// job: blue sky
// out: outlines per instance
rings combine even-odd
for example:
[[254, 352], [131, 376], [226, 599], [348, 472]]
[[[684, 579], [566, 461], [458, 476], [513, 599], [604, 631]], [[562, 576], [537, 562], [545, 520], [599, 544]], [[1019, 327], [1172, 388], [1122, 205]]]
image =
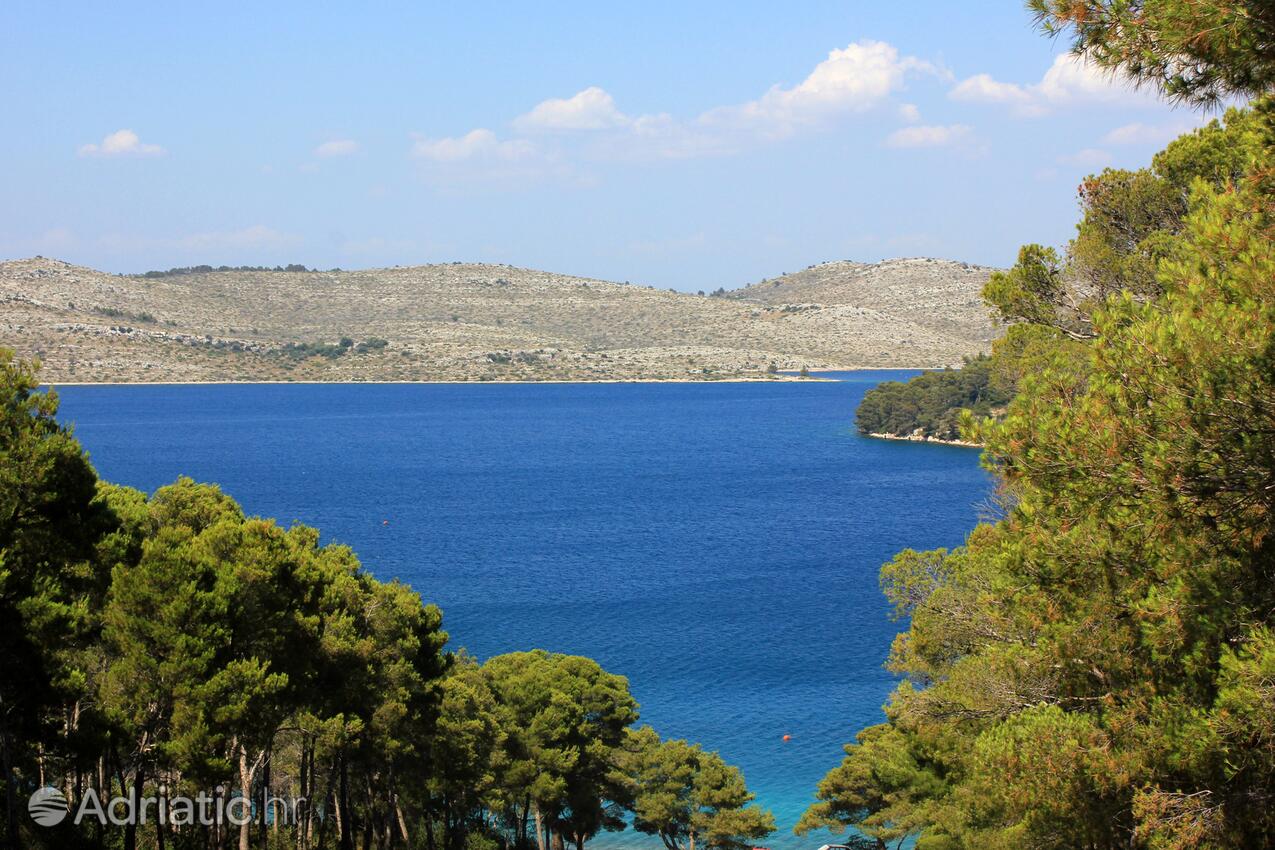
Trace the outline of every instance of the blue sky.
[[0, 9], [0, 182], [0, 259], [42, 254], [118, 272], [200, 263], [364, 267], [459, 260], [497, 262], [689, 290], [734, 287], [821, 261], [927, 255], [995, 265], [1009, 264], [1022, 242], [1064, 243], [1075, 225], [1075, 184], [1101, 166], [1141, 166], [1169, 138], [1203, 119], [1103, 77], [1033, 30], [1019, 2], [573, 3], [214, 3], [34, 3], [9, 0]]

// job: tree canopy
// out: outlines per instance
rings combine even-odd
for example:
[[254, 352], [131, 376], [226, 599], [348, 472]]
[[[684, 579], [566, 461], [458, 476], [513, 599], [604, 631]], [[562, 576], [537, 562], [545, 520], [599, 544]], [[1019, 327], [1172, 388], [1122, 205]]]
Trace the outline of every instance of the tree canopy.
[[1275, 84], [1275, 8], [1266, 0], [1028, 0], [1046, 34], [1070, 36], [1074, 49], [1100, 65], [1139, 84], [1151, 85], [1169, 98], [1195, 104], [1211, 105], [1229, 97], [1254, 97], [1269, 94]]
[[[1275, 210], [1269, 179], [1275, 132], [1265, 100], [1174, 142], [1144, 171], [1102, 173], [1082, 186], [1082, 222], [1066, 255], [1029, 245], [1014, 269], [990, 281], [985, 296], [1011, 325], [990, 363], [1013, 380], [1015, 396], [999, 419], [964, 416], [962, 433], [985, 444], [984, 463], [1000, 477], [999, 520], [978, 526], [959, 549], [901, 553], [882, 569], [882, 586], [907, 628], [892, 646], [888, 666], [904, 678], [886, 706], [886, 722], [863, 731], [821, 785], [798, 830], [852, 827], [880, 848], [912, 839], [917, 850], [1009, 848], [1254, 848], [1275, 846], [1275, 584], [1270, 580], [1275, 527]], [[1257, 5], [1218, 3], [1105, 4], [1047, 4], [1083, 21], [1086, 12], [1136, 15], [1120, 39], [1143, 38], [1165, 9], [1224, 10]], [[1228, 86], [1241, 77], [1218, 72], [1174, 84]]]
[[868, 390], [856, 411], [856, 426], [860, 433], [908, 436], [918, 431], [924, 436], [945, 440], [959, 439], [961, 411], [968, 409], [980, 416], [988, 416], [1002, 408], [1011, 398], [1010, 390], [993, 370], [990, 358], [984, 355], [967, 359], [962, 368], [924, 373], [906, 382], [883, 382]]
[[1163, 279], [1160, 263], [1172, 258], [1184, 235], [1193, 192], [1200, 184], [1221, 191], [1255, 172], [1263, 154], [1262, 118], [1254, 109], [1230, 109], [1225, 116], [1175, 140], [1154, 157], [1149, 167], [1135, 170], [1109, 169], [1086, 178], [1077, 189], [1081, 216], [1075, 236], [1062, 251], [1036, 244], [1021, 247], [1014, 267], [992, 274], [982, 293], [995, 318], [1008, 326], [1005, 336], [993, 343], [993, 356], [973, 358], [961, 369], [925, 374], [904, 383], [886, 382], [868, 391], [855, 417], [860, 432], [908, 435], [920, 430], [923, 435], [947, 440], [959, 438], [963, 409], [979, 418], [1002, 412], [1020, 377], [1047, 361], [1079, 372], [1086, 367], [1076, 344], [1095, 339], [1094, 313], [1122, 293], [1138, 301], [1157, 300], [1173, 282]]
[[[56, 421], [57, 395], [39, 392], [35, 368], [0, 349], [0, 753], [3, 757], [3, 847], [18, 848], [66, 846], [248, 848], [380, 848], [560, 850], [568, 841], [579, 850], [600, 831], [625, 829], [635, 810], [640, 769], [630, 748], [639, 711], [626, 680], [586, 658], [537, 650], [496, 656], [480, 664], [464, 652], [447, 652], [441, 612], [404, 584], [373, 578], [348, 547], [321, 543], [318, 530], [250, 516], [218, 487], [183, 478], [148, 495], [100, 481], [74, 436]], [[75, 808], [88, 796], [178, 799], [220, 789], [222, 805], [239, 799], [251, 816], [240, 823], [183, 819], [176, 808], [162, 829], [152, 820], [37, 827], [25, 816], [26, 796], [45, 784], [55, 786]], [[775, 828], [770, 816], [752, 806], [741, 775], [714, 755], [701, 753], [700, 818], [695, 821], [704, 846], [735, 847], [740, 836], [761, 837]], [[302, 801], [282, 811], [273, 798]]]

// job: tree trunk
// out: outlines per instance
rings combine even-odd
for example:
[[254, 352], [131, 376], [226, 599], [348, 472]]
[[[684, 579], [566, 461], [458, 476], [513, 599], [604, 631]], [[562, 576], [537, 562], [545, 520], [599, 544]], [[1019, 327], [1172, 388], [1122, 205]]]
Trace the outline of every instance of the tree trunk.
[[344, 753], [340, 758], [339, 797], [338, 806], [340, 834], [339, 845], [342, 850], [354, 850], [353, 835], [354, 824], [349, 809], [348, 782], [348, 766]]
[[[319, 832], [317, 837], [316, 846], [321, 848], [324, 846], [329, 824], [334, 818], [339, 818], [339, 809], [334, 805], [333, 785], [332, 781], [335, 770], [335, 761], [327, 773], [327, 781], [325, 786], [324, 807], [324, 813], [319, 825]], [[333, 805], [329, 806], [330, 801]]]
[[157, 806], [156, 829], [157, 850], [165, 850], [166, 808], [166, 800], [167, 796], [164, 782], [162, 780], [163, 775], [162, 770], [157, 769], [157, 779], [161, 780], [157, 792]]
[[521, 846], [525, 845], [529, 815], [530, 801], [526, 799], [521, 806], [515, 807], [518, 813], [516, 830], [515, 835], [516, 839], [515, 843]]
[[[132, 798], [132, 810], [135, 816], [129, 819], [125, 827], [123, 846], [124, 850], [136, 850], [137, 819], [140, 815], [141, 797], [143, 791], [145, 776], [143, 768], [140, 761], [134, 772], [133, 789], [126, 793]], [[121, 784], [124, 778], [121, 774]]]
[[262, 784], [261, 793], [262, 803], [259, 824], [259, 839], [260, 845], [263, 850], [268, 847], [267, 830], [269, 815], [271, 788], [271, 763], [272, 755], [270, 749], [267, 750], [262, 763]]
[[309, 745], [306, 737], [302, 734], [299, 764], [299, 796], [297, 805], [293, 813], [293, 824], [295, 831], [295, 844], [298, 850], [306, 850], [308, 842], [307, 830], [310, 816], [310, 797], [312, 793], [308, 784], [309, 779], [307, 767], [307, 762], [309, 755]]
[[0, 758], [4, 773], [6, 804], [6, 850], [19, 850], [17, 826], [16, 799], [12, 766], [11, 741], [7, 729], [0, 729]]
[[[252, 798], [252, 786], [253, 776], [256, 768], [249, 766], [246, 745], [239, 745], [239, 768], [240, 790], [242, 798], [250, 805]], [[252, 817], [245, 817], [239, 827], [238, 850], [251, 850], [250, 844]]]
[[411, 848], [411, 843], [410, 834], [404, 814], [400, 806], [397, 793], [394, 793], [394, 809], [397, 820], [399, 831], [405, 846]]
[[363, 833], [362, 850], [371, 850], [373, 836], [377, 832], [374, 814], [373, 795], [371, 784], [371, 777], [370, 772], [365, 775], [364, 793], [365, 797], [365, 813], [363, 825]]
[[542, 817], [538, 805], [534, 805], [533, 809], [536, 838], [537, 850], [545, 850], [544, 829]]

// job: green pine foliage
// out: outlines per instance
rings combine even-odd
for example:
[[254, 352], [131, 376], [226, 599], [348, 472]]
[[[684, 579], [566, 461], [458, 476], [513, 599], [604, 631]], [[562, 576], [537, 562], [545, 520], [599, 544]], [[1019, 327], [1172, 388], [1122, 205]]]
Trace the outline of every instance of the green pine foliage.
[[[907, 628], [894, 643], [887, 666], [904, 678], [886, 705], [886, 722], [863, 731], [823, 782], [797, 830], [851, 827], [879, 848], [911, 841], [917, 850], [1086, 849], [1211, 850], [1275, 847], [1275, 399], [1275, 198], [1271, 181], [1275, 108], [1265, 99], [1169, 146], [1148, 171], [1100, 174], [1082, 196], [1085, 217], [1066, 257], [1029, 246], [1017, 267], [988, 284], [987, 299], [1013, 324], [991, 360], [1015, 385], [1015, 396], [999, 419], [963, 417], [962, 433], [985, 444], [985, 465], [999, 476], [1000, 520], [980, 525], [958, 549], [902, 553], [882, 569], [882, 586]], [[1220, 67], [1258, 54], [1271, 61], [1270, 43], [1256, 38], [1270, 18], [1251, 3], [1181, 3], [1035, 3], [1038, 8], [1078, 25], [1082, 44], [1097, 41], [1112, 64], [1165, 81], [1168, 91], [1196, 98], [1261, 79], [1263, 65]], [[1235, 25], [1183, 39], [1184, 27], [1228, 18]]]
[[1266, 0], [1028, 0], [1042, 29], [1050, 35], [1070, 34], [1075, 51], [1086, 53], [1094, 62], [1141, 85], [1152, 85], [1168, 98], [1196, 105], [1213, 105], [1227, 98], [1261, 96], [1275, 88], [1275, 8]]
[[1186, 229], [1192, 193], [1199, 183], [1217, 190], [1232, 185], [1252, 171], [1263, 150], [1262, 124], [1254, 111], [1231, 109], [1224, 117], [1176, 140], [1155, 156], [1150, 167], [1133, 171], [1109, 169], [1085, 179], [1077, 190], [1082, 214], [1075, 237], [1062, 252], [1037, 244], [1022, 246], [1013, 268], [992, 274], [982, 293], [996, 319], [1008, 327], [1005, 336], [994, 343], [992, 357], [974, 357], [961, 369], [927, 373], [904, 383], [886, 382], [866, 393], [855, 417], [859, 432], [867, 434], [914, 435], [947, 440], [961, 439], [962, 411], [967, 410], [977, 419], [1000, 415], [1015, 392], [1021, 376], [1035, 371], [1047, 361], [1078, 372], [1084, 370], [1083, 344], [1095, 339], [1094, 314], [1119, 295], [1141, 302], [1159, 299], [1165, 292], [1160, 265], [1174, 256]]
[[981, 418], [998, 413], [1010, 399], [1011, 393], [994, 374], [990, 358], [984, 354], [967, 360], [962, 368], [924, 373], [906, 382], [883, 382], [867, 392], [856, 412], [856, 426], [860, 433], [909, 436], [919, 431], [922, 436], [944, 440], [960, 439], [961, 410], [968, 409]]
[[[647, 801], [633, 744], [638, 710], [626, 680], [589, 659], [537, 651], [498, 656], [480, 665], [462, 651], [447, 652], [441, 612], [404, 584], [374, 579], [347, 547], [321, 543], [317, 530], [250, 516], [219, 488], [183, 478], [148, 495], [100, 481], [72, 434], [56, 422], [57, 396], [39, 392], [35, 369], [0, 349], [0, 752], [5, 805], [0, 812], [0, 846], [16, 848], [257, 848], [466, 850], [471, 847], [558, 850], [568, 843], [580, 850], [601, 831], [625, 829], [627, 816]], [[158, 830], [153, 813], [147, 823], [36, 826], [25, 813], [27, 796], [43, 785], [54, 785], [76, 807], [91, 791], [99, 797], [194, 796], [214, 789], [255, 802], [249, 823], [181, 823]], [[756, 809], [738, 771], [695, 747], [696, 832], [701, 846], [736, 848], [775, 829], [769, 814]], [[304, 799], [284, 823], [264, 816], [269, 797]], [[644, 726], [643, 745], [661, 746]]]

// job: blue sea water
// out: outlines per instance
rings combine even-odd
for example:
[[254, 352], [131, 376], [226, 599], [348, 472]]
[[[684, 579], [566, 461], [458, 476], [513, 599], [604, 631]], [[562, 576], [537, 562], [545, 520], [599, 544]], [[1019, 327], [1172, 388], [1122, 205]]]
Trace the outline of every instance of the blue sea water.
[[[590, 656], [629, 679], [643, 718], [663, 735], [701, 742], [741, 768], [760, 802], [774, 811], [781, 830], [765, 844], [774, 848], [817, 848], [827, 836], [794, 837], [790, 829], [857, 730], [882, 719], [881, 707], [895, 682], [882, 665], [899, 623], [892, 622], [877, 582], [879, 566], [900, 549], [960, 545], [975, 523], [990, 486], [973, 449], [863, 439], [852, 430], [854, 408], [868, 387], [915, 372], [839, 372], [827, 383], [436, 385], [263, 385], [60, 387], [62, 421], [72, 423], [103, 478], [150, 491], [182, 475], [218, 483], [253, 513], [318, 526], [327, 540], [350, 544], [375, 576], [401, 578], [442, 609], [453, 647], [464, 646], [479, 657], [535, 647]], [[628, 833], [597, 838], [596, 846], [658, 846], [658, 839]]]

